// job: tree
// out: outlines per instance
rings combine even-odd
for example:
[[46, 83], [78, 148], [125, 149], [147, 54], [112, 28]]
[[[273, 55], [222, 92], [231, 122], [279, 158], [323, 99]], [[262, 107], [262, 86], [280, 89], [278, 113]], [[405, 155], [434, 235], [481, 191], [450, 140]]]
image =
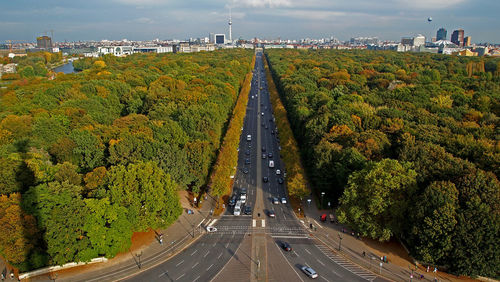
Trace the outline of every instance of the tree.
[[406, 213], [409, 199], [410, 199], [416, 187], [416, 172], [411, 169], [410, 163], [399, 163], [397, 160], [385, 159], [376, 163], [371, 163], [364, 169], [354, 173], [349, 177], [349, 181], [343, 195], [340, 199], [340, 206], [338, 210], [338, 217], [340, 222], [347, 223], [364, 235], [382, 241], [389, 240], [392, 235], [396, 234], [400, 234]]
[[453, 233], [457, 224], [458, 198], [459, 193], [453, 182], [444, 181], [438, 181], [430, 184], [425, 190], [410, 207], [410, 219], [408, 222], [411, 245], [415, 246], [415, 252], [418, 258], [427, 263], [432, 264], [438, 264], [442, 265], [448, 258], [453, 247]]
[[112, 167], [108, 174], [109, 184], [108, 184], [110, 199], [112, 204], [117, 204], [127, 209], [127, 217], [132, 224], [134, 231], [143, 231], [149, 228], [157, 229], [166, 227], [176, 220], [182, 211], [177, 193], [176, 192], [177, 187], [176, 183], [172, 181], [170, 175], [161, 170], [154, 162], [139, 162], [126, 166], [120, 165]]
[[75, 143], [76, 147], [73, 149], [73, 153], [77, 155], [79, 159], [79, 166], [85, 170], [89, 171], [95, 168], [104, 164], [104, 147], [98, 138], [91, 133], [87, 130], [74, 130], [71, 134], [71, 140]]

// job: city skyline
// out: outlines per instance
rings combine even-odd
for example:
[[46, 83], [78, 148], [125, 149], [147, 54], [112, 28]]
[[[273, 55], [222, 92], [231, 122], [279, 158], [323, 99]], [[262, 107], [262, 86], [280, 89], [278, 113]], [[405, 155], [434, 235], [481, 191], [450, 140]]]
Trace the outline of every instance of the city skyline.
[[[500, 35], [497, 31], [500, 24], [500, 20], [496, 14], [500, 7], [500, 3], [489, 0], [458, 0], [444, 1], [428, 0], [422, 1], [394, 0], [374, 3], [366, 0], [354, 0], [347, 3], [339, 3], [323, 0], [300, 1], [296, 0], [240, 0], [228, 1], [216, 0], [209, 3], [198, 3], [193, 1], [129, 0], [114, 0], [104, 3], [94, 0], [65, 3], [53, 0], [41, 2], [22, 0], [3, 3], [0, 15], [0, 41], [11, 40], [22, 40], [31, 41], [50, 30], [54, 30], [54, 41], [103, 40], [119, 40], [125, 38], [133, 40], [141, 40], [175, 38], [204, 37], [211, 33], [224, 33], [228, 36], [229, 9], [232, 8], [233, 38], [278, 38], [297, 39], [309, 37], [316, 38], [334, 36], [342, 40], [360, 36], [376, 36], [383, 40], [398, 40], [403, 36], [422, 34], [429, 38], [435, 36], [437, 29], [444, 26], [447, 30], [464, 29], [471, 36], [474, 43], [483, 42], [500, 43]], [[433, 17], [432, 23], [427, 21], [427, 17]]]

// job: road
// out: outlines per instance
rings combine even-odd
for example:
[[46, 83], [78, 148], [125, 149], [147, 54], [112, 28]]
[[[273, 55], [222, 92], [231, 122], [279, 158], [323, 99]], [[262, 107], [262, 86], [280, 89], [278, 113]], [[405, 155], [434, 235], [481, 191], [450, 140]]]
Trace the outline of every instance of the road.
[[[238, 166], [235, 178], [233, 193], [238, 196], [242, 188], [247, 188], [247, 197], [246, 206], [252, 207], [252, 214], [233, 216], [233, 207], [229, 207], [221, 217], [210, 224], [218, 228], [216, 232], [206, 234], [193, 244], [171, 259], [133, 277], [129, 277], [126, 281], [210, 281], [226, 271], [225, 267], [238, 250], [243, 240], [252, 240], [252, 255], [248, 280], [261, 281], [280, 281], [284, 280], [301, 281], [308, 279], [300, 268], [305, 265], [313, 268], [319, 275], [319, 280], [332, 281], [383, 281], [372, 273], [360, 268], [339, 256], [310, 236], [309, 232], [294, 215], [287, 197], [286, 184], [278, 182], [279, 178], [285, 178], [284, 166], [280, 158], [279, 133], [275, 125], [262, 59], [262, 53], [257, 53], [256, 61], [248, 105], [240, 142]], [[291, 252], [285, 252], [280, 246], [284, 240], [294, 248]], [[279, 204], [273, 204], [272, 198], [279, 198]], [[274, 163], [274, 168], [268, 167], [271, 159]], [[275, 213], [275, 218], [268, 217], [271, 211]], [[251, 135], [251, 141], [247, 141], [247, 135]], [[282, 198], [288, 203], [281, 203]], [[268, 177], [265, 183], [263, 177]]]

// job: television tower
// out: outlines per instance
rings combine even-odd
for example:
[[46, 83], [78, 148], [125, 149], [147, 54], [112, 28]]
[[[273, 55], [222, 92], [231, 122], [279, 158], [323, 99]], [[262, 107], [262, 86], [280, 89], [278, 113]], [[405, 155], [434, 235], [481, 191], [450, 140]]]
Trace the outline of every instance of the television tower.
[[231, 12], [231, 8], [230, 8], [229, 23], [228, 21], [229, 29], [229, 41], [232, 45], [232, 27]]

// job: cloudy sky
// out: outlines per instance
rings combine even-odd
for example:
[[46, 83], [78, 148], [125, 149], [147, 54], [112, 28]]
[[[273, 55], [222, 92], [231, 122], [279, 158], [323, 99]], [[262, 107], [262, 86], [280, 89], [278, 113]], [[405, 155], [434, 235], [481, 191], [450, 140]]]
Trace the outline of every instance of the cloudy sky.
[[[55, 41], [63, 41], [115, 39], [145, 40], [158, 38], [163, 39], [183, 39], [209, 36], [210, 32], [228, 34], [227, 22], [230, 6], [233, 14], [233, 38], [274, 38], [291, 39], [328, 37], [333, 36], [343, 40], [359, 36], [376, 36], [384, 40], [398, 40], [403, 36], [411, 36], [420, 33], [426, 36], [434, 36], [437, 29], [444, 26], [448, 31], [448, 40], [453, 29], [464, 28], [466, 35], [472, 36], [472, 42], [485, 42], [500, 43], [500, 1], [496, 0], [202, 0], [30, 0], [0, 0], [0, 42], [10, 39], [34, 41], [37, 36], [53, 29]], [[432, 17], [433, 21], [427, 23], [427, 17]]]

